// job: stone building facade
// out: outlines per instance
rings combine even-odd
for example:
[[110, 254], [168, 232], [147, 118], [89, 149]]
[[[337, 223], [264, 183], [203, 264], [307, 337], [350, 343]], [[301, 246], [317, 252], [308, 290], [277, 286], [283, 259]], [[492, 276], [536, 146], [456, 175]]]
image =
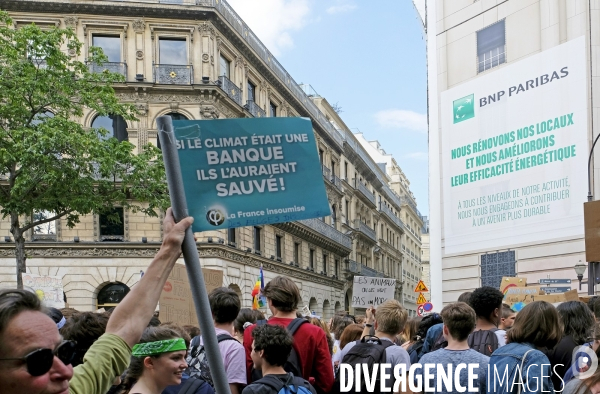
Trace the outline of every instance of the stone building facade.
[[[251, 291], [262, 263], [266, 281], [279, 274], [291, 277], [299, 285], [304, 305], [325, 318], [337, 311], [351, 310], [353, 275], [397, 277], [396, 298], [402, 300], [403, 281], [401, 274], [406, 260], [405, 241], [415, 235], [408, 229], [421, 227], [416, 223], [411, 227], [403, 223], [414, 216], [402, 216], [406, 207], [400, 194], [389, 185], [390, 178], [372, 159], [325, 99], [305, 93], [228, 4], [224, 0], [135, 1], [50, 0], [2, 1], [0, 7], [9, 12], [16, 25], [34, 22], [41, 26], [71, 27], [84, 44], [80, 60], [84, 62], [90, 46], [101, 46], [110, 60], [102, 66], [90, 65], [100, 71], [106, 68], [124, 75], [127, 81], [114, 87], [121, 102], [134, 104], [139, 111], [138, 120], [129, 122], [115, 117], [100, 117], [88, 110], [80, 120], [87, 127], [104, 127], [113, 131], [115, 138], [126, 138], [139, 148], [147, 143], [158, 144], [156, 118], [165, 114], [177, 119], [213, 119], [274, 116], [311, 118], [323, 169], [323, 178], [332, 212], [329, 217], [278, 224], [198, 233], [197, 243], [203, 267], [224, 271], [223, 284], [237, 291], [245, 307], [251, 306]], [[30, 233], [27, 244], [28, 270], [32, 273], [62, 277], [69, 305], [79, 310], [92, 310], [110, 303], [103, 298], [103, 289], [116, 285], [126, 289], [134, 285], [159, 247], [162, 235], [161, 217], [153, 218], [117, 209], [123, 225], [114, 227], [97, 215], [84, 216], [75, 228], [69, 229], [58, 219], [48, 232]], [[15, 285], [14, 251], [11, 242], [0, 244], [0, 286]], [[0, 234], [10, 237], [8, 221], [0, 221]]]

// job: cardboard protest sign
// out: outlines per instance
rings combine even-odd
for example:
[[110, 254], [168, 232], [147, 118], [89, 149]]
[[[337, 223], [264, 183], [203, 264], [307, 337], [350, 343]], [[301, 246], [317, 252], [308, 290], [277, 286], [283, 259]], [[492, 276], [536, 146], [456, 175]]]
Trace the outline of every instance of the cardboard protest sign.
[[331, 214], [326, 194], [321, 167], [311, 121], [305, 118], [258, 118], [254, 119], [228, 119], [173, 122], [186, 199], [190, 215], [194, 217], [193, 231], [197, 232], [209, 230], [276, 223], [326, 216]]
[[508, 288], [515, 287], [525, 287], [527, 283], [527, 279], [526, 278], [514, 277], [503, 277], [501, 281], [500, 287], [500, 291], [504, 294], [506, 295], [506, 292]]
[[[198, 324], [188, 278], [185, 266], [181, 264], [175, 264], [175, 265], [164, 286], [159, 301], [159, 312], [160, 320], [164, 322], [173, 322], [182, 325], [196, 325]], [[207, 292], [209, 293], [216, 288], [222, 286], [223, 280], [223, 272], [221, 271], [202, 268]]]
[[354, 276], [352, 303], [352, 307], [366, 308], [371, 305], [376, 306], [381, 304], [387, 300], [394, 298], [396, 279], [374, 277]]
[[32, 274], [27, 273], [22, 275], [24, 287], [36, 293], [45, 306], [52, 307], [60, 309], [65, 307], [63, 286], [61, 277]]

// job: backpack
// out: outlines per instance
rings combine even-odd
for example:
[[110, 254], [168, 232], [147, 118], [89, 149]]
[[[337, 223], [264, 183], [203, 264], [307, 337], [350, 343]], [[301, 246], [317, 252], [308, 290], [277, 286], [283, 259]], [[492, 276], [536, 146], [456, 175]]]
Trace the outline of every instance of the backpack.
[[202, 379], [201, 379], [194, 377], [189, 377], [182, 386], [178, 392], [178, 394], [195, 394], [198, 389], [204, 384], [208, 384]]
[[495, 332], [498, 331], [498, 328], [494, 328], [489, 330], [478, 330], [471, 333], [468, 338], [468, 344], [470, 348], [476, 351], [489, 357], [499, 346], [499, 342]]
[[[376, 364], [386, 363], [386, 348], [396, 345], [392, 342], [387, 340], [383, 341], [374, 336], [365, 336], [348, 351], [339, 364], [348, 364], [353, 367], [359, 364], [368, 364], [368, 371], [373, 371], [373, 366]], [[373, 391], [368, 391], [364, 379], [361, 382], [360, 390], [355, 387], [356, 392], [367, 393], [372, 393]], [[337, 375], [334, 385], [334, 390], [337, 392], [341, 392], [340, 374]], [[380, 387], [380, 382], [378, 378], [375, 383], [375, 392], [379, 392]]]
[[424, 343], [424, 339], [420, 339], [411, 345], [407, 351], [408, 351], [410, 359], [411, 364], [415, 364], [419, 362], [420, 358], [419, 354], [423, 351], [422, 350]]
[[[200, 336], [195, 336], [190, 343], [190, 351], [186, 359], [188, 366], [186, 373], [191, 377], [197, 378], [210, 384], [214, 389], [214, 382], [213, 382], [204, 346], [200, 344]], [[228, 334], [219, 334], [217, 338], [218, 343], [227, 340], [237, 340]]]
[[[292, 374], [297, 377], [302, 377], [302, 365], [299, 357], [293, 345], [290, 354], [284, 366], [284, 370]], [[297, 330], [299, 329], [301, 325], [309, 322], [304, 318], [295, 318], [286, 328], [290, 335], [293, 337]], [[251, 381], [254, 382], [262, 378], [262, 373], [260, 370], [256, 370], [252, 367], [251, 376]], [[262, 325], [267, 324], [267, 320], [259, 320], [256, 325]]]
[[434, 343], [430, 351], [430, 352], [444, 348], [448, 346], [448, 342], [445, 338], [442, 331]]
[[[303, 378], [295, 376], [291, 373], [288, 373], [287, 379], [285, 382], [278, 378], [272, 375], [268, 375], [259, 379], [255, 382], [251, 383], [255, 392], [262, 394], [314, 394], [314, 389], [310, 383]], [[260, 389], [256, 389], [256, 385], [263, 385]]]

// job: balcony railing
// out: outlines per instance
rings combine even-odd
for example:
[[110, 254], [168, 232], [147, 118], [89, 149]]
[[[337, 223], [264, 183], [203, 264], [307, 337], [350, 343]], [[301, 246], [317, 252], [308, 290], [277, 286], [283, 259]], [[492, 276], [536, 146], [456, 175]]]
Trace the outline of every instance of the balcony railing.
[[346, 270], [348, 273], [362, 276], [381, 277], [385, 276], [383, 273], [376, 270], [368, 267], [364, 265], [353, 260], [347, 260], [347, 265]]
[[327, 167], [324, 165], [322, 165], [322, 172], [324, 177], [328, 180], [332, 179], [331, 178], [331, 170]]
[[242, 92], [240, 88], [236, 85], [228, 78], [225, 76], [220, 76], [219, 81], [221, 89], [233, 100], [240, 105], [242, 105]]
[[359, 219], [355, 219], [354, 228], [367, 236], [375, 242], [377, 241], [376, 232], [360, 220]]
[[380, 202], [379, 205], [379, 211], [381, 212], [391, 220], [400, 228], [404, 230], [405, 230], [405, 228], [403, 222], [395, 215], [394, 214], [390, 208], [382, 202]]
[[376, 202], [374, 194], [361, 182], [355, 179], [355, 189], [357, 189], [365, 198], [371, 202], [373, 207], [377, 206], [376, 205]]
[[266, 115], [265, 111], [252, 100], [247, 100], [247, 103], [245, 107], [252, 115], [253, 117], [258, 118], [262, 118], [266, 117]]
[[341, 191], [343, 191], [342, 183], [341, 182], [340, 178], [335, 175], [334, 174], [331, 178], [331, 182]]
[[193, 66], [189, 65], [177, 65], [159, 64], [155, 64], [155, 72], [154, 79], [155, 83], [162, 84], [188, 85], [193, 84]]
[[90, 72], [95, 73], [101, 73], [107, 71], [113, 73], [117, 73], [127, 77], [127, 64], [123, 62], [107, 62], [99, 64], [98, 63], [88, 62], [88, 68]]
[[303, 224], [309, 227], [313, 230], [319, 233], [324, 236], [333, 240], [337, 243], [347, 248], [348, 249], [352, 249], [352, 239], [344, 234], [340, 232], [318, 219], [311, 219], [299, 220], [298, 222]]

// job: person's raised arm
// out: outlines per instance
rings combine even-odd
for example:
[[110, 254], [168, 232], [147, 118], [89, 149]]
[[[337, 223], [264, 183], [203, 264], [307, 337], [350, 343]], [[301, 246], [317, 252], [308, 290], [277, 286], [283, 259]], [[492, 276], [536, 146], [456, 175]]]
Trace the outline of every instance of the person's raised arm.
[[164, 285], [170, 273], [181, 253], [181, 247], [185, 234], [186, 229], [193, 223], [193, 218], [189, 217], [183, 219], [176, 224], [170, 207], [163, 222], [164, 235], [161, 247], [141, 279], [118, 305], [111, 315], [106, 328], [106, 333], [114, 334], [120, 337], [131, 347], [137, 343], [151, 318], [154, 312]]

